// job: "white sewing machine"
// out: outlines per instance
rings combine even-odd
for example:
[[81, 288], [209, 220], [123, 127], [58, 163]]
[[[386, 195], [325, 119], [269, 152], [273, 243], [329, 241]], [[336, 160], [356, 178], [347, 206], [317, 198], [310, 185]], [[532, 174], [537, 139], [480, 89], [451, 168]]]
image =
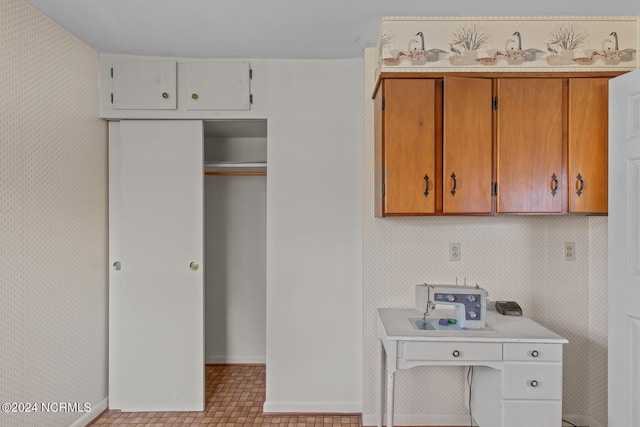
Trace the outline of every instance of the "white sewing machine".
[[454, 306], [456, 323], [460, 328], [471, 329], [476, 328], [480, 329], [486, 327], [486, 317], [487, 291], [477, 286], [464, 286], [432, 284], [421, 284], [416, 286], [416, 309], [423, 313], [425, 319], [440, 305]]

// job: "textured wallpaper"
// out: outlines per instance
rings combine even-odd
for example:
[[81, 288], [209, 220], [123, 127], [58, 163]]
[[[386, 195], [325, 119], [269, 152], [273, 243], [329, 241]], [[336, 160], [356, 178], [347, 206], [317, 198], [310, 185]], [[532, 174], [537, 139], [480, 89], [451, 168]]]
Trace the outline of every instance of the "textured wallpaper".
[[[606, 410], [606, 315], [602, 324], [603, 310], [606, 304], [606, 245], [606, 218], [592, 218], [585, 216], [527, 216], [503, 215], [495, 217], [434, 217], [374, 218], [374, 149], [373, 94], [375, 62], [372, 50], [368, 48], [365, 58], [364, 238], [364, 385], [363, 410], [365, 422], [376, 420], [369, 417], [376, 411], [376, 307], [412, 307], [414, 303], [414, 285], [422, 282], [441, 283], [462, 283], [466, 277], [467, 284], [478, 284], [488, 290], [490, 299], [517, 300], [526, 315], [568, 339], [570, 343], [564, 347], [563, 414], [590, 415], [590, 406], [601, 413], [603, 403]], [[421, 424], [449, 420], [453, 417], [469, 414], [463, 401], [465, 368], [445, 367], [428, 367], [402, 371], [397, 374], [396, 397], [396, 420]], [[448, 246], [450, 242], [461, 242], [461, 261], [448, 261]], [[575, 242], [576, 261], [563, 261], [563, 242]], [[591, 342], [591, 327], [596, 331], [598, 343]], [[590, 323], [590, 307], [598, 318]], [[595, 292], [591, 303], [590, 292]], [[589, 251], [592, 244], [596, 251]], [[590, 359], [590, 351], [596, 356]]]
[[[95, 52], [21, 0], [0, 0], [0, 176], [0, 402], [27, 402], [38, 405], [38, 413], [0, 413], [0, 426], [68, 426], [87, 414], [85, 402], [95, 409], [107, 396], [107, 139], [105, 123], [98, 119], [98, 56]], [[43, 412], [40, 404], [47, 404], [49, 412]]]
[[608, 408], [608, 274], [607, 262], [602, 262], [608, 258], [608, 217], [589, 217], [589, 224], [589, 406], [589, 414], [603, 426], [607, 426]]

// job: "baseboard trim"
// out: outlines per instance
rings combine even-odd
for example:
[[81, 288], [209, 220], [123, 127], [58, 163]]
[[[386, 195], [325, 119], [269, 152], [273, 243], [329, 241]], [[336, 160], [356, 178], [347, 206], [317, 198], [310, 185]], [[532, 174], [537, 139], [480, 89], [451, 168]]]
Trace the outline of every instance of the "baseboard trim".
[[266, 356], [239, 356], [217, 355], [205, 355], [205, 364], [266, 364]]
[[[394, 426], [469, 426], [469, 415], [423, 415], [401, 414], [394, 414]], [[378, 418], [377, 414], [362, 414], [362, 426], [377, 426], [378, 422]]]
[[[563, 419], [568, 421], [571, 423], [581, 427], [583, 426], [596, 427], [605, 427], [601, 423], [591, 416], [587, 415], [563, 414]], [[563, 427], [571, 427], [571, 424], [563, 423]]]
[[328, 417], [345, 417], [356, 416], [360, 417], [362, 415], [358, 412], [268, 412], [270, 413], [263, 412], [262, 416], [271, 417], [294, 417], [305, 416]]
[[108, 409], [108, 397], [97, 404], [91, 406], [91, 411], [83, 414], [80, 418], [70, 425], [70, 427], [85, 427], [101, 415], [104, 411]]
[[357, 415], [361, 414], [362, 402], [265, 402], [263, 406], [263, 412], [265, 415], [280, 414], [307, 414], [311, 413], [324, 414], [330, 414]]
[[259, 367], [266, 367], [266, 363], [205, 363], [205, 366], [240, 366]]
[[[394, 417], [394, 425], [399, 426], [469, 426], [469, 415], [418, 415], [396, 414]], [[578, 426], [601, 427], [605, 427], [592, 417], [587, 415], [577, 415], [565, 414], [562, 418]], [[362, 425], [366, 427], [369, 426], [377, 426], [378, 422], [377, 414], [362, 414]], [[563, 423], [563, 427], [570, 427], [570, 424]]]

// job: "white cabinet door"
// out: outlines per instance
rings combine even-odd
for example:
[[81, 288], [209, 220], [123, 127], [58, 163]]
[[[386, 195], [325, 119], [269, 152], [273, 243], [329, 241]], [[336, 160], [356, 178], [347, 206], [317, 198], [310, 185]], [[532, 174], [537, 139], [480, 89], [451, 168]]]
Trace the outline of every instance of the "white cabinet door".
[[141, 109], [156, 110], [177, 109], [177, 104], [176, 90], [177, 86], [176, 61], [131, 61], [131, 62], [115, 62], [111, 68], [112, 88], [111, 101], [113, 109]]
[[636, 70], [611, 80], [609, 87], [609, 189], [608, 250], [608, 328], [609, 332], [608, 353], [608, 398], [608, 423], [609, 427], [640, 426], [640, 197], [640, 71]]
[[547, 401], [507, 400], [504, 404], [504, 419], [503, 423], [504, 427], [562, 427], [562, 405], [561, 401]]
[[187, 90], [184, 94], [186, 110], [250, 110], [250, 63], [246, 61], [226, 61], [216, 62], [193, 62], [185, 64], [184, 69], [186, 73]]
[[203, 126], [201, 121], [155, 121], [114, 121], [110, 125], [110, 175], [109, 366], [109, 407], [126, 411], [198, 411], [204, 409], [203, 267]]

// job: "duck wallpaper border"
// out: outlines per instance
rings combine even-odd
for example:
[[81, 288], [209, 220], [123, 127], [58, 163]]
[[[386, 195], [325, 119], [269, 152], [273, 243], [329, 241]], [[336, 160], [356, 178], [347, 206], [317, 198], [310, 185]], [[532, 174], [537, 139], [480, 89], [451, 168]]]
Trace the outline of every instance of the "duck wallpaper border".
[[640, 37], [637, 17], [383, 17], [378, 40], [378, 71], [481, 71], [585, 71], [632, 70], [638, 67], [637, 51]]

